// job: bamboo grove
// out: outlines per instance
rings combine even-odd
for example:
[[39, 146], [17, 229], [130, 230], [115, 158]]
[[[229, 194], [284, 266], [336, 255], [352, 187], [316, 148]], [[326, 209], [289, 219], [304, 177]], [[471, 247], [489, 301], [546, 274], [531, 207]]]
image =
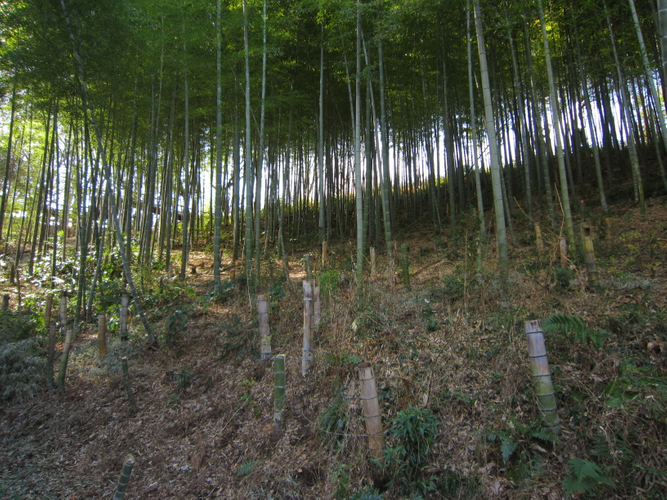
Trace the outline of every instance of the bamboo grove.
[[64, 265], [95, 270], [78, 274], [79, 312], [89, 312], [92, 304], [83, 293], [104, 279], [103, 255], [113, 256], [140, 269], [173, 269], [184, 278], [191, 248], [209, 248], [214, 254], [214, 280], [220, 284], [222, 252], [243, 263], [251, 295], [258, 286], [262, 259], [319, 241], [356, 240], [355, 270], [360, 277], [370, 245], [390, 253], [410, 225], [421, 223], [454, 240], [462, 217], [476, 216], [482, 238], [492, 235], [497, 243], [501, 274], [516, 237], [512, 223], [522, 217], [555, 228], [563, 226], [570, 246], [575, 245], [572, 217], [582, 199], [605, 210], [617, 199], [632, 198], [643, 208], [646, 198], [667, 191], [663, 160], [667, 141], [664, 101], [667, 46], [667, 1], [599, 0], [107, 0], [3, 0], [0, 21], [1, 176], [0, 241], [5, 263], [33, 276], [36, 266], [50, 267], [53, 287]]

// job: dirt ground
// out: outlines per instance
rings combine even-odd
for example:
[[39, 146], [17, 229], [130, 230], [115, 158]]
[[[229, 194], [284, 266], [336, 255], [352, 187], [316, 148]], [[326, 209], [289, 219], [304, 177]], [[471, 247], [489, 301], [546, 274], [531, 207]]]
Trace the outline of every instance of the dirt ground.
[[[612, 457], [598, 460], [624, 477], [613, 476], [617, 488], [594, 490], [604, 498], [654, 497], [667, 488], [667, 444], [663, 391], [637, 388], [643, 400], [629, 399], [624, 407], [609, 404], [609, 383], [623, 377], [624, 358], [642, 359], [655, 377], [665, 377], [665, 256], [667, 252], [667, 211], [662, 200], [652, 200], [644, 223], [634, 206], [614, 206], [614, 241], [608, 248], [603, 241], [603, 216], [593, 215], [601, 290], [588, 290], [585, 269], [572, 263], [564, 282], [558, 278], [559, 234], [542, 223], [546, 249], [538, 255], [529, 228], [516, 227], [516, 243], [511, 249], [509, 308], [501, 308], [493, 245], [489, 245], [480, 284], [477, 280], [473, 234], [460, 233], [456, 243], [426, 231], [408, 235], [412, 287], [404, 289], [397, 264], [394, 284], [386, 276], [386, 255], [378, 255], [377, 272], [357, 287], [351, 281], [350, 255], [356, 250], [347, 244], [331, 245], [326, 266], [314, 250], [313, 263], [322, 285], [322, 322], [315, 336], [314, 365], [305, 377], [301, 376], [302, 309], [301, 280], [306, 276], [301, 255], [290, 256], [290, 283], [285, 282], [279, 259], [265, 271], [264, 287], [271, 296], [270, 322], [273, 353], [287, 355], [287, 383], [284, 425], [276, 429], [273, 420], [273, 370], [259, 363], [257, 313], [249, 306], [246, 289], [236, 281], [224, 299], [207, 298], [213, 280], [210, 255], [195, 252], [192, 257], [198, 271], [170, 302], [156, 306], [148, 315], [158, 335], [164, 336], [173, 315], [181, 309], [187, 321], [169, 347], [146, 348], [143, 329], [136, 315], [131, 318], [131, 339], [125, 342], [110, 334], [106, 359], [98, 359], [96, 325], [87, 326], [73, 344], [64, 392], [43, 390], [35, 398], [0, 405], [0, 497], [12, 499], [60, 499], [111, 498], [127, 453], [136, 459], [125, 499], [304, 499], [352, 497], [354, 493], [375, 488], [387, 498], [407, 498], [396, 486], [387, 489], [387, 480], [368, 459], [356, 366], [361, 361], [372, 362], [386, 430], [400, 411], [412, 406], [429, 408], [439, 419], [438, 434], [422, 477], [437, 485], [427, 498], [562, 498], [571, 457], [590, 458], [598, 435], [614, 435]], [[523, 320], [545, 318], [557, 312], [579, 316], [592, 328], [611, 331], [601, 350], [570, 337], [547, 338], [564, 432], [555, 444], [540, 442], [521, 430], [540, 420], [533, 395]], [[339, 395], [344, 403], [340, 432], [329, 436], [323, 417]], [[137, 408], [130, 406], [120, 370], [120, 357], [127, 356]], [[624, 466], [620, 441], [632, 452], [635, 469]], [[154, 277], [153, 284], [172, 291], [178, 285]], [[515, 446], [506, 461], [504, 444], [511, 438]], [[641, 311], [641, 323], [628, 319], [628, 311]], [[517, 472], [523, 462], [532, 467], [530, 475]], [[225, 261], [224, 279], [231, 278], [231, 262]], [[5, 283], [5, 294], [16, 290]]]

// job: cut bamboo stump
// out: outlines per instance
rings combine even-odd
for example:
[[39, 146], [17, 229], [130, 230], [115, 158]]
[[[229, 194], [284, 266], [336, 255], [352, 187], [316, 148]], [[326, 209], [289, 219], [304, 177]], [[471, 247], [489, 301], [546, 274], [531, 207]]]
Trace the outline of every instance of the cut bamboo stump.
[[584, 236], [584, 256], [587, 272], [589, 288], [596, 291], [599, 287], [598, 273], [596, 267], [593, 242], [590, 236]]
[[120, 334], [121, 340], [128, 340], [128, 314], [129, 298], [129, 294], [123, 293], [121, 297], [121, 303], [120, 326]]
[[313, 276], [312, 275], [311, 254], [305, 254], [304, 257], [304, 263], [306, 271], [306, 276], [308, 280], [312, 280]]
[[384, 452], [384, 438], [382, 426], [380, 410], [375, 381], [371, 363], [366, 362], [359, 365], [358, 370], [359, 374], [361, 398], [365, 422], [366, 429], [368, 436], [369, 453], [378, 460], [382, 460]]
[[59, 368], [58, 379], [58, 390], [64, 391], [66, 372], [68, 362], [68, 358], [73, 336], [73, 329], [68, 329], [66, 333], [64, 346]]
[[302, 376], [305, 376], [312, 364], [313, 360], [313, 354], [312, 350], [313, 340], [314, 307], [313, 302], [313, 291], [312, 282], [309, 280], [303, 280], [304, 303], [303, 326], [303, 343], [302, 366]]
[[63, 330], [66, 326], [67, 322], [67, 296], [66, 292], [62, 291], [60, 299], [60, 326]]
[[286, 378], [285, 373], [285, 354], [279, 354], [274, 359], [274, 423], [277, 428], [281, 428], [282, 424], [284, 406]]
[[49, 325], [51, 321], [51, 317], [53, 304], [53, 295], [49, 293], [49, 294], [46, 295], [45, 302], [44, 319], [44, 323], [45, 325]]
[[560, 240], [560, 258], [561, 268], [566, 269], [568, 268], [567, 249], [567, 242], [565, 237], [561, 237]]
[[525, 326], [534, 388], [537, 396], [538, 405], [544, 424], [556, 435], [560, 434], [561, 429], [559, 419], [557, 412], [556, 399], [553, 387], [544, 338], [543, 332], [539, 321], [526, 321]]
[[124, 464], [118, 481], [116, 490], [114, 495], [113, 500], [123, 500], [127, 487], [135, 460], [132, 454], [128, 454], [125, 458]]
[[106, 357], [107, 353], [106, 333], [107, 327], [107, 319], [105, 313], [101, 313], [98, 318], [98, 351], [100, 360], [102, 360]]
[[371, 272], [371, 276], [373, 277], [377, 274], [376, 263], [376, 251], [375, 247], [370, 247], [370, 254]]
[[136, 408], [136, 400], [134, 396], [132, 388], [129, 374], [128, 361], [127, 357], [121, 357], [121, 365], [124, 383], [127, 393], [130, 404], [132, 408]]
[[55, 348], [56, 326], [55, 322], [50, 321], [48, 325], [49, 325], [49, 340], [47, 354], [47, 388], [51, 390], [55, 388], [54, 377], [54, 366], [53, 366], [55, 358]]
[[257, 294], [258, 306], [259, 321], [260, 337], [260, 361], [263, 367], [271, 358], [271, 340], [269, 324], [268, 305], [268, 297], [264, 294]]
[[402, 277], [405, 288], [409, 290], [410, 288], [409, 266], [408, 259], [408, 248], [406, 244], [401, 244], [402, 268]]
[[543, 241], [541, 229], [539, 224], [535, 223], [534, 225], [536, 241], [536, 246], [538, 254], [540, 254], [544, 253], [544, 243]]

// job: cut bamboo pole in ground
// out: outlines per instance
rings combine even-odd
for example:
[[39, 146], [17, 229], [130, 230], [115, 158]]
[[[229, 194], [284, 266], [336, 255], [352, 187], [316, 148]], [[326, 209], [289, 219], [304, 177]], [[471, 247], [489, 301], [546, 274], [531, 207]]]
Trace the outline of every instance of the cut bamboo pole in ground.
[[587, 237], [584, 231], [584, 241], [583, 245], [584, 251], [584, 256], [587, 272], [589, 289], [596, 290], [599, 288], [598, 274], [596, 266], [594, 251], [594, 247], [592, 239], [589, 235]]
[[371, 273], [371, 277], [375, 277], [377, 273], [376, 262], [376, 251], [375, 247], [370, 247], [370, 253]]
[[135, 460], [132, 454], [128, 454], [125, 458], [124, 464], [118, 481], [116, 490], [114, 495], [113, 500], [123, 500], [127, 487]]
[[534, 388], [537, 396], [538, 406], [544, 423], [554, 434], [559, 435], [561, 430], [560, 422], [557, 412], [556, 397], [554, 392], [543, 333], [541, 325], [539, 321], [535, 320], [525, 322], [525, 328], [527, 340]]
[[606, 226], [605, 245], [608, 250], [611, 250], [613, 246], [614, 236], [614, 229], [613, 218], [605, 218]]
[[544, 252], [544, 243], [543, 241], [541, 229], [539, 223], [535, 223], [534, 226], [536, 241], [536, 246], [538, 254], [543, 254]]
[[312, 275], [311, 254], [305, 254], [304, 257], [304, 264], [306, 272], [306, 276], [308, 280], [312, 280], [313, 276]]
[[101, 313], [98, 318], [98, 347], [99, 359], [102, 361], [106, 357], [107, 353], [106, 332], [107, 328], [107, 319], [105, 313]]
[[47, 354], [47, 388], [51, 390], [55, 388], [54, 377], [55, 346], [56, 328], [56, 323], [52, 321], [48, 323], [49, 333], [49, 338]]
[[382, 426], [380, 410], [375, 381], [371, 363], [366, 362], [359, 365], [358, 369], [360, 385], [361, 398], [366, 429], [368, 436], [369, 453], [378, 460], [382, 460], [384, 452], [384, 436]]
[[121, 302], [120, 325], [120, 336], [121, 340], [128, 340], [128, 316], [129, 298], [129, 294], [123, 293], [121, 297]]
[[319, 330], [321, 319], [321, 309], [320, 290], [320, 286], [319, 281], [315, 280], [313, 283], [313, 327], [316, 333]]
[[279, 354], [274, 359], [274, 423], [277, 428], [281, 428], [283, 420], [283, 415], [285, 396], [285, 387], [286, 383], [285, 368], [285, 354]]
[[409, 290], [410, 288], [409, 266], [408, 257], [408, 248], [406, 244], [401, 244], [402, 272], [402, 276], [404, 287]]
[[568, 268], [567, 247], [567, 241], [565, 237], [561, 237], [560, 240], [560, 260], [561, 268], [566, 269]]
[[58, 379], [57, 385], [59, 390], [64, 391], [66, 372], [68, 362], [68, 358], [73, 336], [73, 329], [68, 329], [66, 333], [64, 346], [59, 368]]
[[60, 316], [60, 325], [61, 329], [65, 329], [67, 322], [67, 295], [65, 291], [62, 290], [60, 300], [60, 310], [59, 308]]
[[313, 320], [314, 316], [313, 291], [312, 282], [309, 280], [303, 280], [304, 303], [303, 324], [303, 343], [302, 366], [302, 376], [305, 376], [312, 364], [313, 360], [313, 354], [312, 350], [313, 342]]
[[53, 304], [53, 296], [50, 292], [46, 296], [45, 301], [44, 320], [44, 324], [48, 326], [50, 324]]
[[127, 357], [121, 357], [121, 365], [124, 383], [127, 393], [130, 404], [132, 408], [136, 408], [136, 400], [132, 388], [129, 373], [128, 361]]
[[268, 305], [268, 298], [266, 294], [257, 294], [258, 306], [259, 321], [260, 337], [260, 363], [264, 366], [271, 358], [272, 351], [271, 350], [271, 340], [269, 324]]

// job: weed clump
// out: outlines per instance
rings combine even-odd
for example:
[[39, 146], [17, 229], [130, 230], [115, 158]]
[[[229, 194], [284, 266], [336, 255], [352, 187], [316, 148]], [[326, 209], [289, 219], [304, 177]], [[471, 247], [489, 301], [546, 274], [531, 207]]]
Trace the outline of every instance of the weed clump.
[[32, 338], [10, 343], [0, 346], [0, 402], [20, 402], [35, 396], [46, 384], [45, 374], [46, 362], [41, 356], [42, 350], [37, 339]]

